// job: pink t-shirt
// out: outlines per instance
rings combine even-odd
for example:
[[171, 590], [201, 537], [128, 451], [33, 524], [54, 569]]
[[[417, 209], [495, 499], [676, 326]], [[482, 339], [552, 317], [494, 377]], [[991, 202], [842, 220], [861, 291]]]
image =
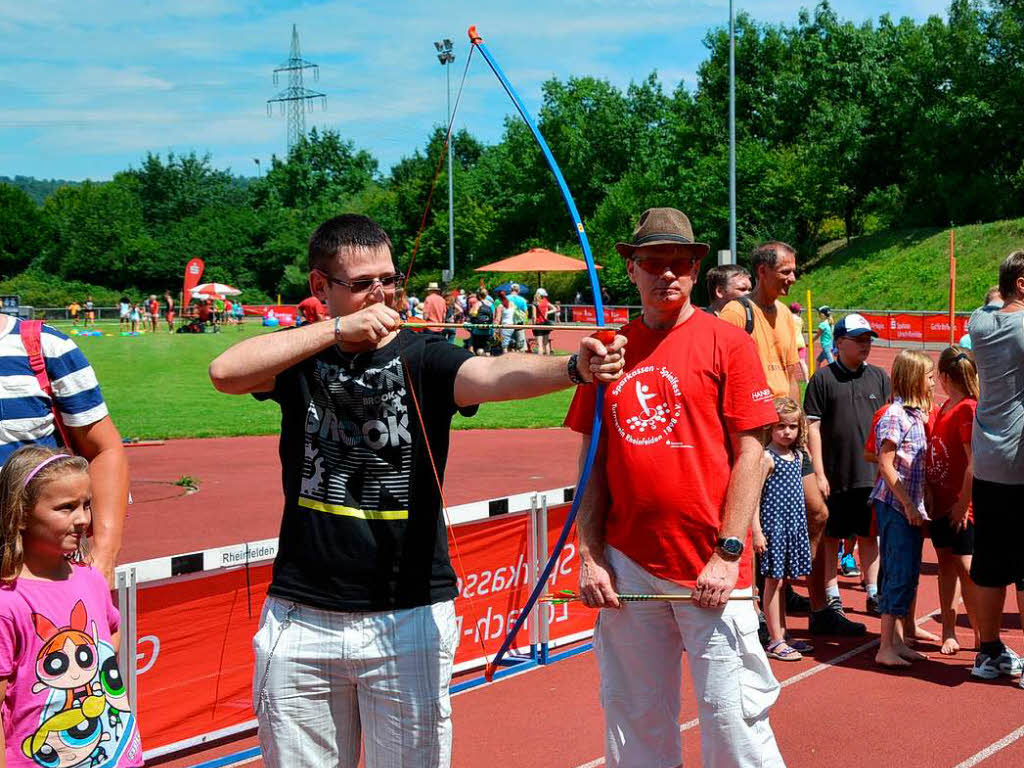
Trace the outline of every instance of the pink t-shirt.
[[86, 565], [73, 565], [69, 579], [57, 582], [19, 578], [10, 586], [0, 586], [0, 677], [9, 679], [1, 710], [6, 746], [6, 763], [8, 767], [29, 766], [124, 768], [143, 765], [141, 740], [118, 667], [111, 636], [121, 622], [104, 578], [98, 571]]

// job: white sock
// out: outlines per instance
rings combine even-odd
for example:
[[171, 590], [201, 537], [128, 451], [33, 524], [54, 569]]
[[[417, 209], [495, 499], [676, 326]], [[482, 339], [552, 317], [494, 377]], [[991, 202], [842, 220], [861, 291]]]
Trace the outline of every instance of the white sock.
[[831, 586], [827, 586], [825, 591], [827, 599], [840, 599], [840, 592], [837, 584]]

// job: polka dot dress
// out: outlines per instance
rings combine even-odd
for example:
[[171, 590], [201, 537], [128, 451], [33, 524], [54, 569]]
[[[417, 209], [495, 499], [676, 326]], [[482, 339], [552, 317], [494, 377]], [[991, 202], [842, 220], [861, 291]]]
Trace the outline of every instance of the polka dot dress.
[[792, 459], [784, 459], [769, 448], [768, 453], [774, 464], [774, 469], [766, 481], [762, 492], [760, 514], [762, 531], [767, 541], [767, 548], [760, 560], [760, 572], [766, 577], [778, 579], [789, 579], [801, 577], [811, 572], [811, 562], [802, 479], [802, 454], [794, 449]]

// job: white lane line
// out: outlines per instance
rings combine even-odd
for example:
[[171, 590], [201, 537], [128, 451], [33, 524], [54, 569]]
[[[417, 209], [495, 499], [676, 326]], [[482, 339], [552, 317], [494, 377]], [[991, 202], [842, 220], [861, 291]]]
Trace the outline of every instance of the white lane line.
[[1016, 730], [985, 748], [966, 760], [958, 764], [955, 768], [972, 768], [1001, 750], [1009, 746], [1024, 736], [1024, 725]]
[[[842, 663], [878, 645], [880, 641], [876, 638], [825, 662], [820, 663], [782, 682], [780, 687], [785, 688]], [[605, 765], [605, 759], [601, 757], [575, 767], [579, 768], [596, 768]], [[700, 725], [696, 718], [682, 724], [679, 732], [684, 732]], [[919, 618], [915, 623], [919, 626], [941, 612], [937, 609]], [[976, 763], [965, 763], [954, 768], [966, 768]], [[1024, 734], [1024, 728], [1021, 728], [1022, 733], [1016, 736], [1014, 740]], [[1003, 748], [1007, 744], [1004, 744], [997, 749]]]

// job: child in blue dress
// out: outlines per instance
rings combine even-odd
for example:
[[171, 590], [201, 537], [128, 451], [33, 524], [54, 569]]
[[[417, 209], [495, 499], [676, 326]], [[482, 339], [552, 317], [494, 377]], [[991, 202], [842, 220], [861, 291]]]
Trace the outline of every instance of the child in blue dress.
[[807, 425], [802, 409], [789, 397], [774, 400], [779, 422], [772, 428], [770, 444], [766, 450], [763, 464], [767, 473], [761, 496], [760, 513], [753, 521], [753, 544], [760, 557], [760, 571], [765, 578], [764, 593], [762, 602], [770, 637], [766, 650], [768, 657], [783, 661], [799, 661], [803, 654], [814, 649], [809, 643], [788, 639], [785, 627], [784, 583], [811, 573], [811, 562], [802, 479], [802, 458], [806, 447]]

